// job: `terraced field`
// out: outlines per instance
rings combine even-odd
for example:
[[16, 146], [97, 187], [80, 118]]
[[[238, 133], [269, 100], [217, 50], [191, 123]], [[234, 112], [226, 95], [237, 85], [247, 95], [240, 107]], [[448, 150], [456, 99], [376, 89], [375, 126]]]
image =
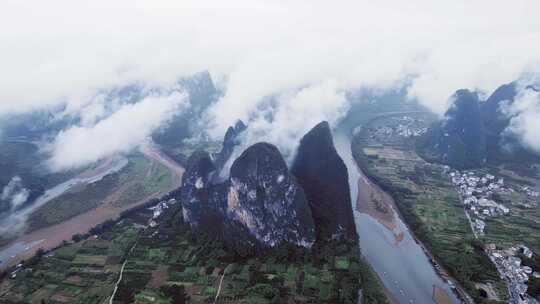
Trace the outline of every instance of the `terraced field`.
[[139, 239], [137, 245], [129, 257], [114, 303], [167, 303], [174, 294], [181, 295], [191, 303], [209, 303], [217, 298], [217, 303], [281, 303], [293, 300], [299, 303], [305, 303], [316, 300], [323, 303], [351, 303], [356, 302], [359, 280], [363, 266], [358, 259], [357, 250], [354, 244], [345, 244], [338, 246], [324, 246], [318, 249], [325, 252], [319, 256], [299, 248], [285, 247], [255, 256], [243, 258], [227, 253], [220, 242], [200, 239], [194, 241], [190, 231], [179, 221], [180, 212], [163, 221], [159, 229], [146, 231]]
[[489, 168], [482, 171], [504, 178], [506, 187], [517, 190], [511, 193], [498, 195], [496, 198], [499, 202], [504, 204], [509, 207], [510, 211], [508, 215], [499, 217], [492, 217], [486, 220], [486, 229], [483, 238], [486, 243], [494, 243], [505, 248], [520, 244], [524, 244], [530, 248], [536, 253], [540, 254], [540, 217], [539, 198], [531, 198], [518, 189], [525, 187], [529, 187], [537, 191], [540, 190], [540, 176], [527, 176], [521, 172], [510, 169], [493, 168]]
[[0, 303], [103, 303], [111, 293], [120, 268], [123, 257], [126, 251], [134, 242], [140, 229], [133, 225], [135, 219], [127, 219], [124, 224], [116, 225], [98, 237], [92, 237], [79, 243], [67, 244], [52, 252], [45, 254], [39, 258], [34, 258], [27, 262], [24, 268], [17, 271], [16, 275], [4, 280], [0, 285]]
[[19, 268], [14, 278], [6, 277], [0, 284], [0, 303], [7, 303], [108, 303], [118, 280], [123, 262], [125, 266], [112, 303], [213, 303], [298, 303], [357, 303], [360, 287], [363, 287], [363, 296], [367, 303], [386, 303], [384, 294], [367, 266], [359, 258], [357, 243], [331, 243], [314, 246], [311, 250], [285, 246], [256, 255], [241, 257], [228, 253], [220, 242], [195, 237], [183, 223], [180, 205], [176, 203], [171, 205], [157, 220], [158, 225], [147, 225], [153, 214], [148, 208], [134, 212], [100, 233], [79, 242], [66, 244], [53, 251], [32, 259]]

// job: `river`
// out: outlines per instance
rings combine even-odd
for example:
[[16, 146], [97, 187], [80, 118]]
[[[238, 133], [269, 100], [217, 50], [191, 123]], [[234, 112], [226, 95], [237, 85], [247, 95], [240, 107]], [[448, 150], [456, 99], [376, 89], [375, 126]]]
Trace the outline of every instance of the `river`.
[[[140, 147], [140, 152], [148, 159], [159, 163], [168, 168], [171, 173], [171, 181], [167, 187], [139, 201], [132, 204], [120, 207], [115, 207], [108, 204], [104, 204], [57, 224], [33, 231], [27, 234], [23, 233], [15, 240], [6, 246], [0, 249], [0, 269], [14, 264], [23, 259], [28, 259], [40, 248], [48, 250], [60, 245], [65, 240], [70, 240], [74, 234], [85, 234], [93, 227], [107, 220], [117, 218], [122, 212], [135, 207], [148, 201], [149, 199], [159, 197], [177, 188], [181, 184], [184, 168], [160, 152], [158, 148], [149, 142]], [[128, 160], [122, 157], [114, 157], [93, 168], [85, 171], [76, 177], [50, 189], [34, 203], [33, 207], [18, 215], [21, 220], [36, 208], [59, 196], [74, 187], [95, 182], [107, 175], [119, 171], [127, 164]], [[24, 220], [17, 225], [24, 225]], [[1, 221], [0, 227], [4, 227]]]
[[[398, 303], [461, 303], [452, 291], [450, 286], [439, 277], [422, 248], [414, 239], [410, 231], [401, 219], [396, 214], [394, 230], [389, 228], [367, 213], [362, 213], [357, 210], [358, 187], [359, 181], [363, 176], [352, 156], [351, 147], [351, 135], [346, 132], [338, 132], [334, 136], [336, 148], [348, 168], [350, 188], [355, 220], [359, 236], [362, 255], [371, 265], [393, 300]], [[439, 295], [443, 300], [435, 301], [433, 296], [435, 290]], [[396, 231], [399, 231], [399, 238], [396, 237]]]
[[[120, 171], [129, 161], [123, 157], [116, 157], [104, 161], [97, 167], [89, 169], [74, 177], [45, 191], [43, 195], [39, 196], [33, 204], [26, 208], [14, 212], [0, 221], [0, 232], [23, 230], [28, 216], [38, 208], [44, 205], [50, 201], [60, 196], [75, 187], [92, 183], [100, 180], [105, 176], [112, 173]], [[4, 266], [13, 258], [18, 254], [24, 251], [29, 251], [40, 245], [45, 239], [27, 241], [19, 240], [5, 247], [0, 250], [0, 267]]]

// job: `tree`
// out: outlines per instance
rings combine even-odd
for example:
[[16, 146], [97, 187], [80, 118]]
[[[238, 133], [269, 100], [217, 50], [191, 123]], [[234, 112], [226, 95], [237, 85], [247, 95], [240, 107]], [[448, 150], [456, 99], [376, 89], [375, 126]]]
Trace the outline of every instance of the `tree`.
[[168, 285], [170, 286], [165, 285], [165, 286], [160, 287], [160, 289], [163, 293], [163, 294], [171, 299], [173, 304], [182, 304], [186, 303], [186, 298], [185, 289], [184, 285]]

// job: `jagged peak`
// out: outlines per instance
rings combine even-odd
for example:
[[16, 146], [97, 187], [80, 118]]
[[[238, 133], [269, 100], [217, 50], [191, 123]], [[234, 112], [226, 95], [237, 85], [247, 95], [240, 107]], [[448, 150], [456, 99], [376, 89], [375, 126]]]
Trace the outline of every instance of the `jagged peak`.
[[301, 140], [300, 147], [305, 146], [306, 144], [310, 145], [316, 142], [318, 147], [324, 147], [335, 150], [330, 126], [327, 121], [322, 121], [315, 126], [307, 133], [304, 136]]
[[239, 133], [247, 129], [247, 126], [241, 119], [237, 120], [234, 126], [234, 130], [238, 133]]
[[186, 171], [182, 178], [182, 185], [184, 186], [195, 183], [200, 177], [205, 184], [209, 178], [209, 175], [216, 169], [214, 164], [208, 152], [202, 150], [198, 150], [194, 152], [188, 159], [186, 167]]
[[237, 175], [239, 170], [244, 170], [241, 165], [248, 164], [258, 166], [266, 165], [267, 166], [271, 164], [273, 169], [276, 170], [288, 171], [287, 165], [282, 155], [279, 150], [275, 145], [265, 142], [260, 142], [252, 145], [245, 150], [233, 163], [231, 167], [230, 173], [231, 177]]

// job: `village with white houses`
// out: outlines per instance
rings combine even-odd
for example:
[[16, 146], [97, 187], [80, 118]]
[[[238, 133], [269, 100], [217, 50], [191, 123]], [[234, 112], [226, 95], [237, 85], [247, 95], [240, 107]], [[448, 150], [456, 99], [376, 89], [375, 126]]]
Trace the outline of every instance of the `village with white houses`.
[[[449, 172], [452, 182], [457, 188], [467, 213], [470, 218], [475, 235], [482, 235], [486, 226], [485, 219], [489, 217], [499, 216], [508, 214], [510, 211], [509, 207], [493, 200], [493, 194], [509, 194], [517, 191], [522, 193], [533, 200], [530, 201], [538, 200], [540, 193], [528, 187], [523, 187], [520, 189], [514, 189], [505, 185], [504, 178], [497, 178], [492, 174], [479, 175], [473, 171], [462, 172], [454, 170], [452, 172], [449, 167], [445, 167], [445, 171]], [[535, 207], [529, 202], [515, 202], [529, 208]]]
[[379, 126], [374, 130], [374, 136], [382, 137], [395, 135], [407, 138], [415, 137], [419, 137], [427, 132], [427, 127], [425, 127], [423, 122], [421, 119], [415, 118], [405, 115], [406, 116], [396, 117], [393, 120], [393, 124], [383, 126]]
[[[515, 204], [530, 208], [537, 206], [540, 193], [528, 187], [522, 187], [515, 189], [505, 184], [504, 179], [490, 174], [482, 174], [474, 171], [460, 172], [445, 165], [444, 170], [449, 176], [452, 182], [459, 192], [466, 214], [470, 222], [475, 238], [483, 235], [486, 227], [486, 219], [490, 217], [503, 216], [509, 214], [511, 206], [505, 205], [493, 199], [494, 194], [510, 194], [517, 191], [529, 199], [525, 202], [511, 202]], [[540, 278], [540, 272], [534, 271], [531, 267], [523, 265], [521, 257], [532, 258], [535, 253], [525, 245], [517, 244], [509, 248], [501, 249], [492, 243], [485, 246], [485, 251], [490, 259], [494, 263], [502, 278], [506, 280], [510, 296], [509, 303], [516, 304], [535, 304], [540, 302], [527, 295], [527, 282], [531, 277]]]
[[172, 198], [167, 201], [161, 201], [156, 205], [148, 208], [153, 211], [152, 219], [149, 222], [149, 226], [152, 228], [157, 226], [158, 225], [156, 221], [159, 216], [173, 204], [177, 203], [176, 199]]
[[510, 295], [510, 299], [509, 303], [516, 304], [536, 304], [538, 301], [527, 295], [527, 282], [532, 275], [536, 278], [540, 278], [540, 273], [535, 271], [529, 266], [522, 265], [522, 259], [518, 256], [523, 256], [528, 258], [532, 258], [534, 254], [527, 246], [520, 244], [504, 249], [498, 249], [495, 244], [488, 244], [486, 247], [486, 252], [491, 260], [495, 265], [499, 272], [507, 282]]

